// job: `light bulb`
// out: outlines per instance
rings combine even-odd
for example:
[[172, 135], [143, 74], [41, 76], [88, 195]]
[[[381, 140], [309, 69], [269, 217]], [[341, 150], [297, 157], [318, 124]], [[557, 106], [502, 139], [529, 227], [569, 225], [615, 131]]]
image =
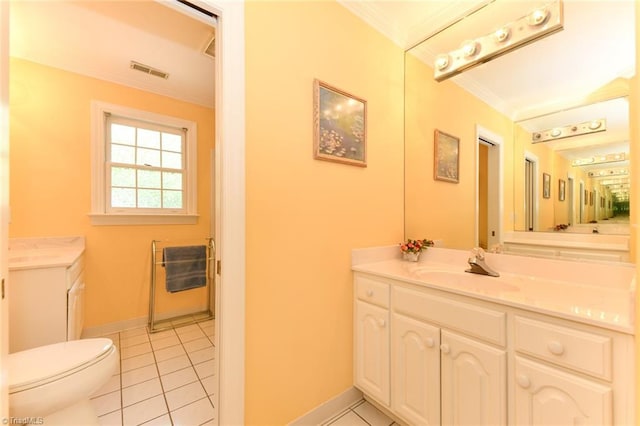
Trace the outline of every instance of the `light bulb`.
[[435, 64], [435, 66], [437, 70], [442, 71], [446, 69], [449, 65], [450, 63], [450, 59], [448, 54], [441, 54], [436, 57]]
[[556, 137], [560, 136], [562, 132], [561, 131], [560, 129], [554, 129], [552, 130], [551, 130], [550, 134], [552, 137]]
[[545, 8], [541, 8], [534, 11], [529, 14], [527, 18], [527, 21], [530, 26], [537, 26], [541, 25], [546, 22], [549, 15], [549, 11]]
[[478, 42], [473, 40], [468, 40], [470, 41], [465, 41], [462, 46], [463, 55], [467, 58], [471, 57], [475, 55], [480, 51], [479, 47], [480, 47]]
[[598, 120], [594, 120], [589, 123], [589, 129], [594, 130], [598, 129], [601, 125], [601, 122]]
[[508, 40], [510, 36], [511, 32], [510, 28], [506, 27], [504, 27], [499, 29], [494, 32], [494, 38], [496, 42], [501, 43], [502, 43]]

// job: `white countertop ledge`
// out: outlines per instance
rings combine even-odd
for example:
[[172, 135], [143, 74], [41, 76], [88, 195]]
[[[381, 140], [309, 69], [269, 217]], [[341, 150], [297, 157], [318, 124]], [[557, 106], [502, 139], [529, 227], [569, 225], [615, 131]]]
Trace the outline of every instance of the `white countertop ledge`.
[[37, 269], [42, 268], [67, 267], [71, 266], [85, 250], [85, 241], [84, 237], [76, 236], [71, 237], [55, 237], [33, 238], [13, 238], [9, 239], [8, 263], [9, 270]]
[[398, 246], [387, 246], [352, 250], [352, 270], [357, 271], [496, 303], [593, 325], [634, 335], [635, 277], [635, 265], [623, 263], [602, 263], [535, 258], [502, 254], [486, 254], [486, 263], [500, 274], [499, 278], [463, 272], [468, 268], [467, 260], [470, 255], [469, 251], [438, 248], [430, 248], [421, 254], [419, 262], [402, 261]]

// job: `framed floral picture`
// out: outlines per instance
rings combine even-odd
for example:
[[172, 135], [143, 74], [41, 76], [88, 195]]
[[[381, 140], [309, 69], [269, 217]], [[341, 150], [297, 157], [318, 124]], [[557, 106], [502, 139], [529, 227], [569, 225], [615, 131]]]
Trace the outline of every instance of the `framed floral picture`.
[[434, 135], [434, 179], [455, 183], [459, 183], [459, 138], [440, 131], [436, 129]]
[[366, 167], [366, 115], [367, 105], [366, 101], [316, 79], [314, 79], [314, 159], [336, 162], [358, 166]]
[[551, 176], [547, 173], [543, 173], [543, 198], [550, 198], [551, 194], [550, 195], [551, 181]]
[[559, 186], [558, 195], [559, 201], [564, 201], [565, 199], [566, 183], [564, 180], [560, 179], [559, 180]]

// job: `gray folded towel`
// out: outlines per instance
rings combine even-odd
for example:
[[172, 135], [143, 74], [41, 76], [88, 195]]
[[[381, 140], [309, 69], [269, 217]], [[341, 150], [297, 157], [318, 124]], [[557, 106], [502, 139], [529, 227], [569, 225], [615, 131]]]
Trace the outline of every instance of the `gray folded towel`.
[[163, 265], [166, 269], [166, 290], [172, 293], [205, 286], [207, 282], [206, 276], [207, 254], [206, 246], [202, 245], [200, 246], [189, 246], [169, 247], [163, 248]]

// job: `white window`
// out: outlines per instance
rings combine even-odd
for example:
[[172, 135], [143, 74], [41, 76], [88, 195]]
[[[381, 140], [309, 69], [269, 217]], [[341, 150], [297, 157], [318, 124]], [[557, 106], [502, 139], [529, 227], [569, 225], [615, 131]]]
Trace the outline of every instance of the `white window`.
[[92, 194], [92, 224], [138, 224], [195, 223], [197, 218], [196, 205], [196, 123], [124, 107], [94, 101], [92, 107], [93, 137]]

